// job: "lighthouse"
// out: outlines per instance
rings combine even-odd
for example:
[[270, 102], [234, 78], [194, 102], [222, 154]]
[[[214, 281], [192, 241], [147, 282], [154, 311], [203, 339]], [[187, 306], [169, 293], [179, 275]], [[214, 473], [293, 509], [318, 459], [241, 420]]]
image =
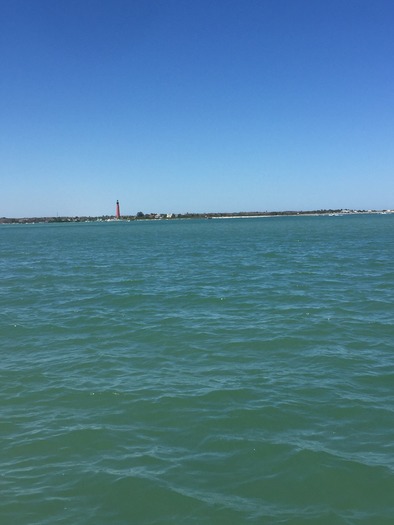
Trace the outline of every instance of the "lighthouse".
[[120, 207], [118, 199], [116, 202], [116, 218], [119, 219], [120, 219]]

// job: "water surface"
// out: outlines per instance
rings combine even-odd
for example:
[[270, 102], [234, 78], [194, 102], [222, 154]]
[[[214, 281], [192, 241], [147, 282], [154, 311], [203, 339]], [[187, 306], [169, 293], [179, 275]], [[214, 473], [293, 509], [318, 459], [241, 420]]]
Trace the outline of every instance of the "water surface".
[[394, 215], [332, 217], [284, 217], [252, 219], [151, 221], [81, 224], [8, 225], [0, 227], [0, 307], [1, 377], [0, 386], [1, 434], [0, 522], [16, 525], [93, 524], [189, 525], [295, 524], [393, 524], [394, 514], [394, 360], [393, 353]]

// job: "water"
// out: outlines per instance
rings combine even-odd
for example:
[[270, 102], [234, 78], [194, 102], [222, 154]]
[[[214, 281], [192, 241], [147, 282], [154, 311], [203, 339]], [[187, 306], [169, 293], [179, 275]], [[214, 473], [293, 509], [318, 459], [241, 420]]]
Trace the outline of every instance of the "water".
[[394, 215], [332, 217], [285, 217], [252, 219], [164, 221], [151, 222], [0, 226], [0, 334], [1, 350], [0, 412], [1, 416], [0, 523], [18, 525], [110, 525], [379, 524], [394, 523], [394, 357], [393, 353]]

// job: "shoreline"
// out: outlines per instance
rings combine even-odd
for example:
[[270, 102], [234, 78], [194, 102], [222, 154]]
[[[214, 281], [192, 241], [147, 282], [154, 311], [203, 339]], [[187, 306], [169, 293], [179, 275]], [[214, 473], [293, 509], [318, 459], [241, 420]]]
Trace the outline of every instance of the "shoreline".
[[61, 217], [34, 217], [14, 218], [0, 217], [0, 224], [13, 224], [64, 223], [97, 222], [130, 222], [137, 221], [195, 219], [242, 219], [259, 218], [299, 216], [334, 216], [367, 215], [376, 214], [381, 215], [394, 214], [394, 210], [389, 209], [383, 210], [359, 210], [343, 209], [331, 210], [295, 211], [249, 212], [211, 213], [163, 214], [158, 214], [152, 213], [143, 215], [140, 211], [137, 215], [125, 215], [118, 219], [114, 216], [77, 216], [71, 217], [67, 216]]

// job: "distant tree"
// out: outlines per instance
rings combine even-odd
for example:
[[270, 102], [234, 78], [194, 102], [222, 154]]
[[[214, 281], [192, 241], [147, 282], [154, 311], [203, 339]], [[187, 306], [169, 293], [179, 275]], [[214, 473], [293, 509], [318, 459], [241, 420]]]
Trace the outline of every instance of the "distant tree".
[[141, 211], [139, 211], [136, 215], [137, 218], [142, 218], [144, 217], [144, 213]]

